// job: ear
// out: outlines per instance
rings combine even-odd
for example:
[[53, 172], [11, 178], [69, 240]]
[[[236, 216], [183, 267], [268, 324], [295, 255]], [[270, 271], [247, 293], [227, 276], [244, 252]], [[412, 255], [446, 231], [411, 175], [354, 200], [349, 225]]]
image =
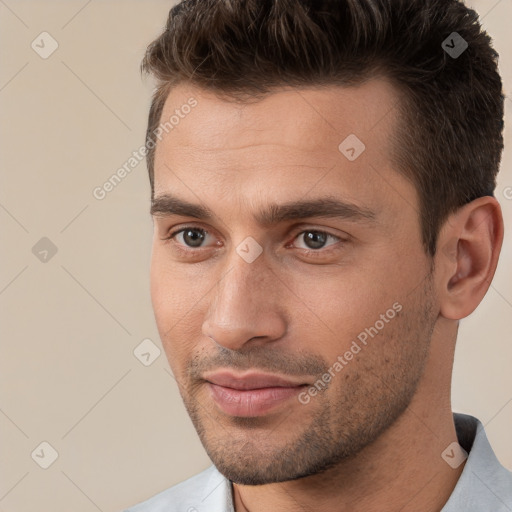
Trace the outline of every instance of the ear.
[[486, 196], [477, 199], [459, 209], [448, 218], [440, 232], [435, 259], [436, 279], [439, 295], [441, 316], [453, 320], [459, 320], [466, 317], [473, 312], [486, 294], [495, 273], [503, 239], [503, 218], [500, 206], [494, 197]]

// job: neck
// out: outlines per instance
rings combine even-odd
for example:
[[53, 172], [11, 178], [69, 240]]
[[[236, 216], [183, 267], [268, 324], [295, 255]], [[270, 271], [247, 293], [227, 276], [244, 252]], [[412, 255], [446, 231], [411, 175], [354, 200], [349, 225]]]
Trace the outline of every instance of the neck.
[[352, 459], [340, 462], [337, 466], [321, 474], [291, 481], [260, 486], [246, 486], [233, 484], [234, 503], [236, 512], [261, 512], [269, 510], [280, 512], [303, 510], [322, 510], [326, 512], [394, 512], [398, 510], [413, 510], [417, 512], [433, 512], [441, 510], [449, 498], [462, 472], [464, 464], [454, 469], [440, 456], [450, 444], [457, 441], [450, 401], [450, 389], [451, 371], [443, 371], [431, 361], [440, 361], [439, 356], [444, 356], [444, 363], [451, 367], [453, 359], [453, 348], [449, 354], [445, 344], [431, 347], [432, 356], [438, 350], [444, 353], [431, 357], [417, 391], [409, 406], [390, 428]]

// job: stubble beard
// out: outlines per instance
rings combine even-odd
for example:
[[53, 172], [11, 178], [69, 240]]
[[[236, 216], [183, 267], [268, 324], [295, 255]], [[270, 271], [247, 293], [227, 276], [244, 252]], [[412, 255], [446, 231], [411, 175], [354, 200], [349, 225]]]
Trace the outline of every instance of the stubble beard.
[[[289, 481], [325, 472], [356, 456], [361, 450], [373, 442], [396, 422], [411, 402], [422, 376], [428, 356], [430, 341], [436, 320], [432, 299], [431, 278], [428, 277], [422, 291], [417, 294], [416, 307], [408, 309], [394, 319], [395, 325], [385, 327], [386, 345], [394, 348], [392, 353], [386, 353], [377, 346], [385, 340], [374, 339], [356, 357], [358, 362], [352, 361], [334, 379], [329, 389], [317, 395], [307, 405], [294, 404], [291, 412], [286, 412], [273, 424], [262, 418], [221, 418], [211, 403], [200, 405], [196, 395], [200, 388], [180, 389], [187, 410], [205, 449], [217, 469], [232, 482], [243, 485], [259, 485]], [[315, 407], [309, 411], [302, 408]]]

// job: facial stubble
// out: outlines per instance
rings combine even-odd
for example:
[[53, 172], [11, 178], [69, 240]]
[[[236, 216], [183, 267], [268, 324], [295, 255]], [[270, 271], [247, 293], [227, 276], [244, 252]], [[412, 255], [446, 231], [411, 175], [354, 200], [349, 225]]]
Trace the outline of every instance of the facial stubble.
[[[317, 394], [308, 404], [301, 404], [298, 400], [272, 416], [249, 418], [229, 417], [218, 411], [208, 398], [203, 386], [187, 382], [180, 390], [187, 410], [206, 451], [218, 470], [231, 481], [243, 485], [259, 485], [288, 481], [322, 473], [355, 456], [395, 423], [411, 402], [423, 374], [429, 351], [430, 341], [436, 320], [433, 304], [432, 275], [428, 275], [423, 284], [407, 297], [407, 306], [337, 375], [326, 390]], [[311, 353], [309, 360], [321, 375], [330, 365]], [[265, 362], [272, 361], [279, 366], [279, 358], [265, 356]], [[259, 366], [255, 357], [254, 368], [268, 369], [268, 364]], [[302, 363], [292, 363], [296, 372]], [[283, 374], [291, 367], [289, 363], [286, 368], [280, 367]]]

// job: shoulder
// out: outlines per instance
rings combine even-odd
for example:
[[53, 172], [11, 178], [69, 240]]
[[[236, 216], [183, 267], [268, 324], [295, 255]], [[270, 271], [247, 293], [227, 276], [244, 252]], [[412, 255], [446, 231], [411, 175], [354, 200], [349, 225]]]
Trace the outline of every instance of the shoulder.
[[232, 511], [231, 490], [231, 483], [211, 465], [208, 469], [168, 489], [163, 491], [147, 500], [125, 510], [124, 512], [202, 512], [202, 510], [228, 512]]

